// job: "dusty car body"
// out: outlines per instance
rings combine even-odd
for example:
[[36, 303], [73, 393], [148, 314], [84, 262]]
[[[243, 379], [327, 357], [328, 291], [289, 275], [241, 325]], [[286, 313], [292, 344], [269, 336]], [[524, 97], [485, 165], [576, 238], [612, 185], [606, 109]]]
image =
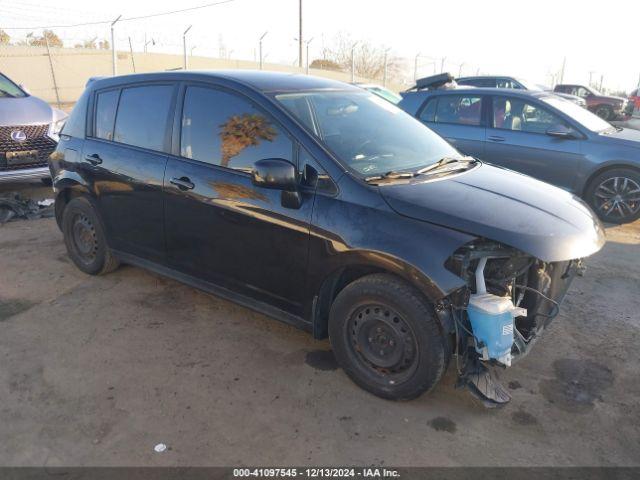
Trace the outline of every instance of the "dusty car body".
[[19, 181], [38, 179], [50, 180], [47, 158], [54, 151], [58, 138], [58, 134], [67, 116], [62, 110], [54, 109], [42, 100], [29, 94], [22, 88], [0, 73], [0, 182]]
[[[148, 268], [308, 330], [317, 338], [330, 337], [338, 362], [358, 385], [383, 398], [413, 398], [436, 385], [454, 351], [466, 362], [460, 378], [489, 403], [504, 403], [506, 394], [491, 378], [489, 357], [483, 362], [472, 346], [466, 309], [481, 262], [489, 293], [511, 299], [529, 312], [517, 319], [512, 351], [514, 359], [526, 353], [552, 318], [573, 277], [582, 271], [582, 260], [600, 249], [605, 241], [601, 224], [586, 205], [573, 195], [529, 177], [463, 157], [433, 132], [388, 102], [349, 84], [314, 77], [264, 72], [234, 71], [226, 72], [178, 72], [116, 77], [90, 83], [61, 134], [61, 141], [50, 162], [56, 196], [56, 216], [72, 259], [81, 270], [95, 275], [113, 270], [120, 261]], [[163, 127], [153, 146], [131, 145], [131, 136], [144, 117], [147, 123]], [[154, 108], [165, 102], [164, 114], [142, 108], [142, 98], [155, 88]], [[120, 121], [132, 126], [133, 131], [118, 127]], [[242, 125], [250, 125], [249, 140]]]

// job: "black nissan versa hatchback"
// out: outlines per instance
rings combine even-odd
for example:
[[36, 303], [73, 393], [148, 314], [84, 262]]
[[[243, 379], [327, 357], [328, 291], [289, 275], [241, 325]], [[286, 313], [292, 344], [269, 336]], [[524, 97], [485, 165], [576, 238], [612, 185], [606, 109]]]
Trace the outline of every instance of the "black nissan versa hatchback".
[[[600, 222], [580, 199], [556, 187], [461, 155], [437, 134], [392, 104], [357, 87], [316, 77], [267, 72], [223, 71], [145, 74], [101, 79], [89, 83], [66, 124], [50, 163], [56, 195], [56, 216], [70, 256], [79, 269], [89, 274], [109, 273], [122, 262], [147, 268], [311, 331], [315, 338], [329, 337], [338, 363], [357, 384], [380, 397], [406, 400], [433, 388], [456, 354], [460, 382], [489, 405], [507, 402], [510, 396], [494, 379], [492, 365], [509, 365], [528, 352], [553, 317], [573, 277], [583, 271], [582, 259], [601, 249], [605, 238]], [[496, 348], [494, 333], [507, 350]]]

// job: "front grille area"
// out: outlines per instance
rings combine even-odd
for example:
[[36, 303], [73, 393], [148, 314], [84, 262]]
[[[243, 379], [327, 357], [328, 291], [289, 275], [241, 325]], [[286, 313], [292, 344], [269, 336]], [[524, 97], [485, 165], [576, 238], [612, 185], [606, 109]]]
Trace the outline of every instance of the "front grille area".
[[[45, 124], [43, 125], [11, 126], [0, 126], [0, 170], [13, 170], [46, 166], [49, 155], [55, 150], [56, 142], [47, 136], [49, 125]], [[6, 152], [16, 152], [19, 151], [37, 151], [36, 160], [27, 164], [14, 165], [8, 166], [7, 163]], [[22, 142], [16, 142], [11, 137], [11, 132], [17, 130], [24, 132], [26, 136], [26, 140]]]

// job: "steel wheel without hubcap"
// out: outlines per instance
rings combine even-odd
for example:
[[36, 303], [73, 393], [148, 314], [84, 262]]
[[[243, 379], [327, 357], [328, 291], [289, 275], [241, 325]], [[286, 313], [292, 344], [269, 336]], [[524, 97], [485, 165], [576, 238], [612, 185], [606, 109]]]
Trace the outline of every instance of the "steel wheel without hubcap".
[[83, 263], [90, 264], [95, 260], [98, 248], [97, 236], [96, 233], [95, 228], [91, 221], [86, 215], [79, 214], [74, 217], [72, 225], [72, 238], [74, 247], [79, 258]]
[[613, 221], [618, 221], [636, 214], [640, 209], [640, 185], [630, 178], [616, 176], [605, 180], [596, 187], [594, 194], [594, 205], [604, 219], [610, 219]]
[[384, 377], [391, 384], [399, 383], [412, 375], [417, 363], [417, 344], [413, 333], [410, 327], [398, 313], [386, 306], [373, 304], [360, 307], [356, 310], [345, 324], [348, 343], [353, 350], [360, 364], [375, 375]]

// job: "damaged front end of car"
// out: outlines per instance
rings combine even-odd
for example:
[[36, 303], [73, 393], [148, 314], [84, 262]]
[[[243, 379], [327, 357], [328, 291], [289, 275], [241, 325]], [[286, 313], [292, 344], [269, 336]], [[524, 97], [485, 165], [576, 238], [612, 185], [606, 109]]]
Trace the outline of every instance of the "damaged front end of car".
[[466, 286], [457, 290], [444, 299], [440, 306], [441, 313], [450, 317], [455, 337], [455, 354], [459, 377], [457, 385], [466, 387], [489, 407], [505, 404], [510, 400], [510, 395], [496, 380], [490, 367], [508, 367], [527, 355], [552, 320], [557, 316], [561, 302], [575, 276], [583, 274], [584, 266], [582, 259], [552, 262], [546, 262], [514, 248], [489, 240], [479, 239], [458, 249], [446, 262], [445, 267], [465, 281]]

